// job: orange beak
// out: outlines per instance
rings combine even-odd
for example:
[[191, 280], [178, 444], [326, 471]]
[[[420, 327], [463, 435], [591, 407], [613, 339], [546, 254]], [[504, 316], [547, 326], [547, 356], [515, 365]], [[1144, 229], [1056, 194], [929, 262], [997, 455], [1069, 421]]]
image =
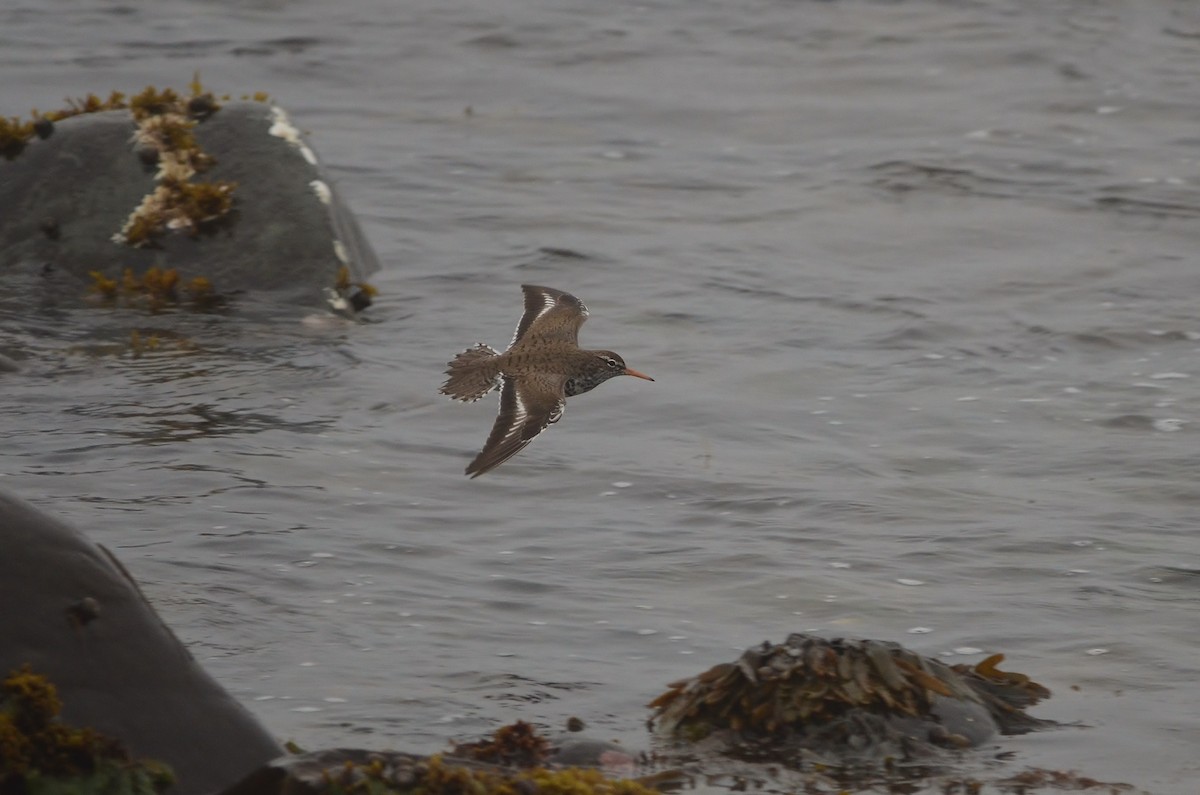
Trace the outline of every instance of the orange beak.
[[622, 374], [632, 376], [650, 381], [656, 380], [645, 374], [627, 367], [626, 367]]

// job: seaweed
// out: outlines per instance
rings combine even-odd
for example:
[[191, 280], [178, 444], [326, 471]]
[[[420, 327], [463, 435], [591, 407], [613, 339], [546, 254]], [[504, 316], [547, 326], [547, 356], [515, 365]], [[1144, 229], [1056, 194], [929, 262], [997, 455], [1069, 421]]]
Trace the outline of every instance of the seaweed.
[[1076, 771], [1058, 771], [1039, 768], [1030, 768], [997, 782], [1003, 791], [1022, 795], [1032, 790], [1048, 788], [1070, 791], [1102, 790], [1110, 795], [1133, 790], [1132, 784], [1100, 781], [1080, 774]]
[[347, 265], [341, 265], [336, 273], [334, 288], [329, 292], [330, 298], [330, 305], [336, 310], [349, 310], [353, 312], [359, 312], [371, 305], [378, 292], [377, 288], [366, 282], [355, 282], [351, 281], [350, 271]]
[[157, 238], [169, 231], [185, 232], [193, 237], [212, 229], [220, 222], [229, 218], [234, 205], [234, 194], [236, 183], [224, 180], [195, 182], [175, 176], [166, 176], [143, 200], [114, 239], [135, 247], [153, 246]]
[[160, 91], [153, 86], [147, 86], [143, 91], [133, 96], [130, 100], [129, 107], [135, 119], [141, 121], [151, 116], [162, 115], [176, 110], [181, 105], [181, 98], [172, 88], [167, 88]]
[[[78, 115], [128, 109], [137, 125], [135, 136], [139, 156], [148, 163], [158, 163], [157, 186], [130, 215], [121, 231], [115, 237], [116, 241], [137, 247], [153, 245], [156, 237], [170, 230], [183, 231], [193, 236], [232, 211], [236, 183], [228, 181], [192, 182], [192, 177], [211, 168], [216, 161], [198, 145], [194, 133], [196, 125], [220, 110], [221, 105], [204, 86], [196, 72], [185, 95], [170, 88], [159, 89], [151, 84], [127, 100], [124, 93], [114, 90], [106, 100], [90, 93], [83, 98], [66, 98], [66, 107], [43, 113], [34, 108], [31, 120], [0, 117], [0, 155], [11, 160], [18, 156], [35, 136], [46, 138], [53, 134], [53, 123]], [[267, 101], [267, 96], [259, 91], [254, 98]]]
[[[1053, 724], [1026, 715], [1022, 708], [1050, 695], [1048, 690], [1023, 675], [1000, 671], [995, 665], [1004, 658], [998, 654], [974, 666], [950, 667], [890, 643], [869, 640], [825, 639], [794, 633], [782, 645], [766, 642], [745, 652], [736, 662], [717, 665], [697, 676], [675, 682], [649, 704], [661, 731], [694, 742], [716, 731], [730, 731], [753, 740], [786, 742], [807, 734], [825, 735], [826, 739], [840, 737], [838, 725], [850, 728], [850, 736], [888, 736], [888, 718], [930, 718], [938, 698], [969, 702], [987, 710], [1003, 733], [1014, 734]], [[944, 731], [929, 739], [942, 745], [960, 747], [970, 742], [966, 738]]]
[[206, 277], [195, 277], [181, 287], [181, 277], [176, 269], [163, 269], [153, 265], [139, 276], [132, 268], [125, 268], [119, 281], [98, 270], [89, 271], [93, 281], [91, 292], [107, 303], [123, 302], [127, 306], [142, 307], [154, 313], [171, 306], [191, 305], [202, 308], [214, 306], [222, 301]]
[[186, 98], [171, 89], [158, 90], [151, 85], [130, 100], [130, 108], [139, 125], [135, 137], [146, 160], [158, 162], [157, 185], [131, 214], [114, 241], [136, 247], [153, 246], [158, 237], [170, 231], [180, 231], [194, 237], [220, 220], [229, 218], [234, 205], [235, 182], [227, 181], [191, 181], [195, 175], [206, 171], [214, 165], [215, 159], [199, 147], [194, 134], [196, 124], [219, 110], [220, 106], [210, 92], [205, 92], [197, 73], [189, 87], [191, 95]]
[[157, 762], [133, 760], [119, 742], [92, 729], [67, 726], [58, 719], [62, 704], [54, 685], [27, 665], [9, 674], [0, 684], [0, 792], [69, 790], [123, 792], [139, 795], [164, 792], [175, 780], [169, 768]]
[[517, 771], [450, 764], [440, 756], [434, 756], [415, 764], [396, 767], [378, 757], [365, 764], [346, 763], [323, 771], [320, 790], [325, 795], [383, 795], [388, 792], [409, 795], [563, 795], [655, 795], [656, 791], [633, 779], [609, 779], [597, 770], [578, 768], [551, 770], [541, 767]]
[[0, 116], [0, 155], [10, 160], [20, 154], [28, 141], [35, 136], [34, 121], [24, 121], [15, 117], [4, 118]]
[[503, 726], [496, 730], [490, 739], [471, 743], [456, 744], [450, 754], [454, 756], [513, 767], [528, 768], [545, 763], [551, 754], [552, 748], [550, 742], [538, 732], [532, 724], [519, 720], [511, 724]]

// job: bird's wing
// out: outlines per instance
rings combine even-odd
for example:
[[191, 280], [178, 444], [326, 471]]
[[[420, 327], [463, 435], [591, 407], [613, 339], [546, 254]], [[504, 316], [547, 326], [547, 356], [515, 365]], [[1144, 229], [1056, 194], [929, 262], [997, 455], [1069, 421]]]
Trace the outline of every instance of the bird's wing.
[[525, 301], [525, 311], [516, 329], [510, 348], [529, 336], [545, 340], [564, 341], [577, 345], [578, 331], [588, 316], [587, 307], [576, 297], [568, 293], [550, 288], [531, 285], [522, 285]]
[[488, 439], [481, 451], [465, 470], [473, 479], [494, 468], [518, 453], [549, 425], [561, 419], [565, 406], [564, 377], [547, 375], [524, 376], [519, 380], [511, 376], [504, 376], [500, 392], [499, 413]]

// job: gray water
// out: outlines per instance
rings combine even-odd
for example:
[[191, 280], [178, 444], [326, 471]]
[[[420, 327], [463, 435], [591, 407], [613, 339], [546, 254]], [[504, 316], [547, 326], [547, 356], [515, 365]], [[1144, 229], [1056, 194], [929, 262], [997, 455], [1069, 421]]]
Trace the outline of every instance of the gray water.
[[[8, 0], [0, 10], [0, 114], [59, 107], [62, 97], [188, 83], [196, 69], [216, 93], [269, 92], [308, 133], [386, 264], [364, 325], [258, 314], [166, 315], [33, 304], [17, 290], [0, 295], [0, 348], [23, 363], [21, 375], [0, 374], [1, 483], [112, 546], [194, 654], [280, 737], [311, 747], [352, 744], [432, 752], [519, 718], [553, 728], [577, 714], [600, 736], [644, 747], [644, 705], [669, 683], [796, 630], [893, 640], [956, 664], [996, 652], [1055, 692], [1034, 714], [1083, 726], [997, 741], [963, 763], [976, 772], [1065, 767], [1166, 795], [1195, 793], [1200, 772], [1200, 568], [1198, 460], [1200, 233], [1200, 7], [1186, 0], [821, 2], [609, 1], [126, 3]], [[490, 430], [495, 403], [455, 404], [436, 394], [446, 360], [475, 341], [505, 345], [520, 313], [522, 281], [573, 291], [591, 308], [582, 343], [616, 350], [657, 383], [621, 378], [570, 402], [565, 418], [518, 457], [478, 481], [461, 475]], [[134, 359], [126, 345], [131, 327], [177, 342]]]

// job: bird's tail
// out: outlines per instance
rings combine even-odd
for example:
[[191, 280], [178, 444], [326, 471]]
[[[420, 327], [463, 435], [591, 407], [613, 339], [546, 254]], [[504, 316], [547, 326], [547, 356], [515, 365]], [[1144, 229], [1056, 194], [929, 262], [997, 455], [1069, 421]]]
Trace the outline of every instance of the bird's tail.
[[474, 401], [480, 399], [499, 385], [500, 373], [491, 361], [499, 354], [489, 346], [481, 343], [457, 355], [448, 365], [446, 373], [449, 377], [440, 389], [441, 393], [462, 401]]

